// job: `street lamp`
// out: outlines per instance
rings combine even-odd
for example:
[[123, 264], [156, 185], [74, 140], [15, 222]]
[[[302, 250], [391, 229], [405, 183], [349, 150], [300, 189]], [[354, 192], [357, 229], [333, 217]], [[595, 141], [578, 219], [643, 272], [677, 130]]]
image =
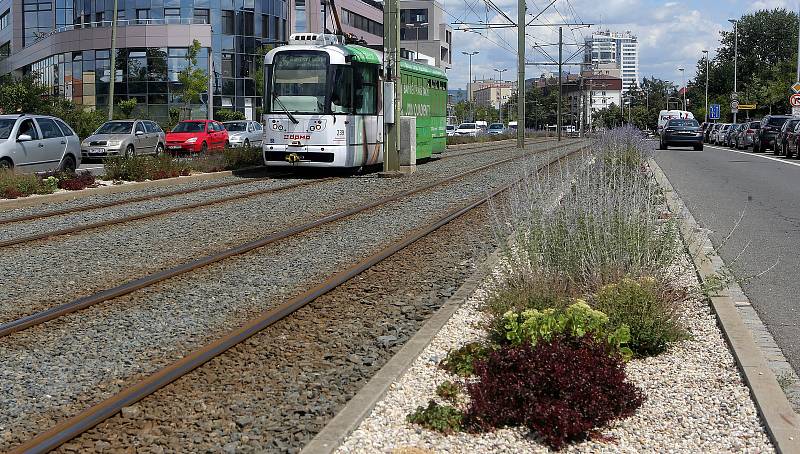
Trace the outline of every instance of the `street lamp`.
[[706, 61], [706, 75], [705, 98], [705, 122], [707, 123], [709, 118], [708, 111], [708, 96], [709, 74], [709, 59], [708, 50], [702, 50], [702, 52]]
[[418, 32], [420, 28], [428, 26], [430, 24], [427, 22], [422, 22], [424, 23], [411, 24], [407, 24], [406, 26], [407, 28], [411, 28], [415, 30], [416, 52], [417, 56], [416, 57], [418, 60], [419, 56], [419, 39]]
[[499, 119], [500, 123], [503, 123], [502, 112], [502, 73], [508, 70], [509, 69], [506, 68], [502, 69], [494, 69], [494, 71], [498, 72], [499, 76], [500, 88], [499, 86], [500, 94], [500, 98], [498, 104], [499, 116], [500, 114]]
[[[738, 52], [738, 20], [734, 19], [727, 20], [733, 24], [734, 38], [735, 43], [734, 50], [734, 86], [733, 93], [734, 91], [734, 96], [738, 96], [737, 91], [737, 74]], [[737, 123], [737, 112], [733, 112], [733, 124]]]
[[685, 112], [686, 108], [686, 94], [687, 90], [685, 84], [685, 68], [681, 67], [677, 69], [681, 72], [682, 78], [683, 99], [683, 109]]
[[[462, 51], [462, 54], [469, 56], [469, 76], [467, 88], [468, 88], [468, 101], [470, 104], [470, 110], [473, 111], [472, 102], [471, 84], [472, 82], [472, 73], [471, 69], [472, 65], [471, 60], [473, 55], [479, 54], [479, 51], [475, 51], [471, 52]], [[474, 120], [474, 112], [471, 112], [471, 120]]]

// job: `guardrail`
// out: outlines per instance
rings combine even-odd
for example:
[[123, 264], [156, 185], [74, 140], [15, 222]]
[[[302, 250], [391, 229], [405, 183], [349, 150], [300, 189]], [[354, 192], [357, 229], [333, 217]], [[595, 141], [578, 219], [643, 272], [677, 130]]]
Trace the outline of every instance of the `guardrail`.
[[[184, 25], [208, 24], [208, 21], [204, 19], [186, 18], [163, 18], [161, 19], [141, 19], [117, 20], [117, 26], [123, 26], [142, 25], [146, 26], [151, 25], [175, 25], [173, 24]], [[56, 34], [68, 31], [83, 29], [93, 28], [112, 27], [113, 21], [109, 20], [105, 20], [78, 24], [72, 24], [60, 27], [45, 33], [37, 33], [36, 42]]]

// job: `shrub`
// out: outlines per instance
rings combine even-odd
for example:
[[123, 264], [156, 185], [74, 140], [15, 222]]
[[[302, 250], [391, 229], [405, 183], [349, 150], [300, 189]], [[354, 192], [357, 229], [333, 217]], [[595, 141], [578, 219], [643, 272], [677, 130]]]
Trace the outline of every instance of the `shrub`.
[[451, 381], [446, 381], [437, 386], [436, 391], [437, 396], [449, 401], [453, 402], [457, 401], [458, 397], [462, 390], [461, 386]]
[[223, 152], [226, 169], [232, 170], [255, 166], [264, 165], [262, 148], [252, 147], [242, 147], [240, 148], [226, 148]]
[[217, 109], [214, 114], [214, 119], [221, 122], [241, 120], [245, 120], [246, 118], [243, 112], [226, 109]]
[[446, 434], [461, 431], [462, 427], [463, 413], [455, 408], [450, 406], [441, 406], [431, 399], [427, 407], [418, 407], [414, 413], [408, 415], [407, 421], [411, 423], [418, 424], [428, 429]]
[[630, 340], [628, 345], [637, 357], [656, 355], [666, 350], [669, 343], [686, 339], [688, 334], [678, 320], [678, 311], [668, 290], [662, 290], [655, 279], [647, 277], [636, 280], [626, 278], [618, 283], [603, 286], [593, 297], [593, 303], [596, 308], [608, 315], [610, 326], [628, 326], [630, 330]]
[[64, 173], [56, 175], [58, 179], [58, 187], [67, 190], [81, 190], [91, 186], [94, 186], [96, 182], [95, 176], [89, 172], [80, 172], [76, 173], [70, 173], [64, 174]]
[[117, 106], [119, 113], [118, 117], [121, 119], [131, 118], [131, 115], [137, 106], [137, 101], [134, 97], [126, 100], [120, 101], [117, 104]]
[[190, 167], [185, 163], [174, 159], [168, 156], [157, 157], [147, 156], [133, 156], [131, 157], [119, 156], [110, 157], [105, 160], [105, 167], [106, 173], [104, 178], [108, 180], [117, 180], [136, 181], [153, 180], [176, 177], [190, 174]]
[[479, 381], [466, 385], [470, 401], [465, 423], [474, 430], [485, 430], [507, 426], [524, 426], [536, 433], [552, 448], [560, 449], [565, 443], [585, 437], [588, 430], [601, 427], [612, 421], [632, 415], [644, 400], [643, 394], [631, 383], [627, 381], [622, 359], [607, 347], [606, 342], [596, 341], [590, 334], [580, 338], [555, 337], [551, 342], [541, 342], [534, 346], [528, 343], [505, 347], [490, 354], [488, 359], [476, 362], [476, 371]]
[[444, 361], [442, 360], [439, 367], [450, 373], [462, 376], [470, 376], [474, 374], [474, 361], [478, 359], [482, 359], [488, 356], [489, 349], [479, 342], [473, 342], [465, 345], [458, 349], [449, 351]]
[[515, 346], [525, 342], [535, 345], [542, 341], [548, 342], [559, 336], [566, 336], [572, 338], [580, 338], [590, 334], [597, 339], [602, 339], [614, 352], [619, 354], [626, 359], [632, 356], [631, 350], [627, 347], [627, 343], [630, 339], [630, 333], [627, 325], [610, 326], [608, 316], [602, 312], [591, 308], [585, 301], [580, 300], [564, 309], [527, 310], [520, 313], [509, 311], [504, 316], [505, 323], [503, 327], [505, 341]]
[[10, 199], [28, 196], [34, 194], [51, 194], [57, 189], [58, 181], [55, 177], [41, 178], [43, 177], [33, 174], [18, 174], [11, 170], [0, 170], [0, 198], [6, 198]]

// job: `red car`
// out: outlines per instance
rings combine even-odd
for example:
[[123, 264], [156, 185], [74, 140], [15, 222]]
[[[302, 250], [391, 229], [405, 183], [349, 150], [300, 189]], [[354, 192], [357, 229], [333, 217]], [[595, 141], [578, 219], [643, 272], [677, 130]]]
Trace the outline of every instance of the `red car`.
[[222, 149], [228, 145], [228, 132], [220, 122], [209, 120], [186, 120], [178, 123], [171, 131], [166, 134], [166, 146], [168, 151], [173, 152], [189, 151], [190, 152], [205, 152], [209, 150]]

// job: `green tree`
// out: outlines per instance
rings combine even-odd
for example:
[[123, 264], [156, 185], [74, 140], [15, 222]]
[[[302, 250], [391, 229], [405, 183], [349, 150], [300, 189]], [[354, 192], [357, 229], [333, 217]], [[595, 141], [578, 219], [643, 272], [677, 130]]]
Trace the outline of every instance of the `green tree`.
[[[197, 58], [201, 48], [200, 42], [194, 38], [192, 45], [188, 47], [186, 58], [188, 66], [179, 72], [177, 78], [179, 85], [178, 91], [181, 95], [184, 101], [186, 110], [190, 108], [190, 104], [198, 104], [201, 100], [201, 95], [208, 92], [209, 75], [203, 69], [198, 68]], [[212, 103], [209, 98], [209, 108]]]
[[119, 112], [119, 119], [126, 119], [130, 118], [133, 112], [137, 106], [137, 100], [134, 98], [132, 98], [127, 100], [121, 101], [117, 103], [117, 108]]
[[245, 115], [243, 112], [226, 109], [218, 109], [214, 114], [214, 118], [218, 121], [222, 122], [229, 121], [241, 120], [245, 120]]
[[19, 77], [14, 77], [7, 75], [0, 77], [0, 112], [4, 114], [12, 114], [18, 112], [42, 113], [47, 110], [48, 104], [49, 88], [40, 82], [38, 75], [34, 74], [30, 74]]

